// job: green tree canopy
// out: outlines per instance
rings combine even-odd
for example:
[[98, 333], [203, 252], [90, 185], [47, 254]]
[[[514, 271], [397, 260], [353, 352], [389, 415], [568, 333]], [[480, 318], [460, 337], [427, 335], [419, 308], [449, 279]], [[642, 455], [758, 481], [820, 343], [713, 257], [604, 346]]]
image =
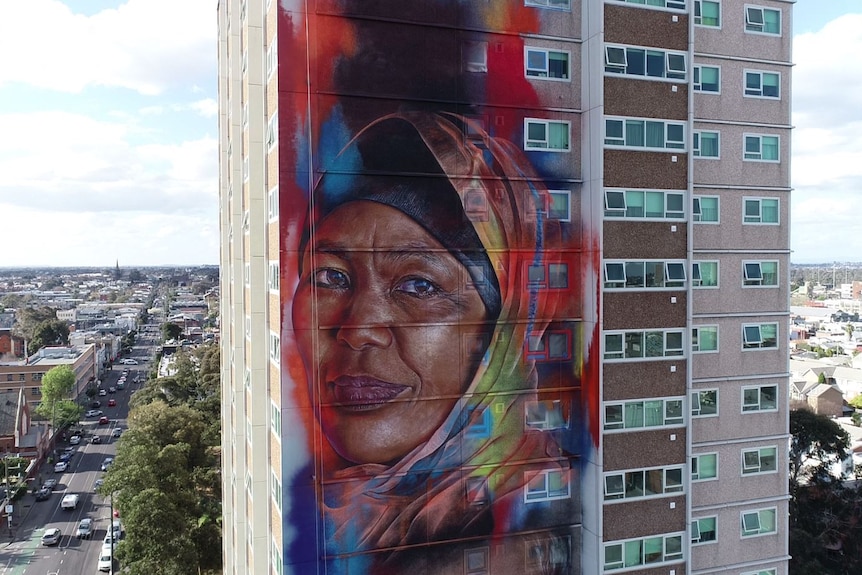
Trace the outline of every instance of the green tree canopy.
[[791, 486], [798, 485], [801, 479], [810, 479], [827, 475], [831, 466], [846, 459], [850, 442], [848, 433], [832, 419], [805, 409], [799, 409], [790, 411], [790, 432], [792, 436], [790, 452], [790, 464]]
[[59, 429], [65, 425], [76, 422], [80, 419], [81, 409], [74, 401], [69, 398], [75, 384], [76, 378], [74, 371], [67, 365], [60, 365], [50, 369], [44, 376], [41, 383], [41, 392], [42, 398], [40, 403], [35, 409], [36, 413], [50, 421]]
[[167, 341], [173, 339], [178, 339], [181, 335], [183, 331], [182, 327], [175, 323], [171, 322], [168, 322], [162, 325], [162, 335], [164, 340]]

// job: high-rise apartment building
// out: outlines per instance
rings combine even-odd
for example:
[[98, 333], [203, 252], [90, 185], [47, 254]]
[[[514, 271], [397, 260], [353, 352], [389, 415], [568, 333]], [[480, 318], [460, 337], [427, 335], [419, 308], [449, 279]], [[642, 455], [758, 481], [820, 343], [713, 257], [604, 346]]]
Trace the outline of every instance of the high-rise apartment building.
[[225, 570], [226, 574], [507, 574], [788, 575], [788, 372], [791, 35], [791, 0], [219, 0], [219, 56]]

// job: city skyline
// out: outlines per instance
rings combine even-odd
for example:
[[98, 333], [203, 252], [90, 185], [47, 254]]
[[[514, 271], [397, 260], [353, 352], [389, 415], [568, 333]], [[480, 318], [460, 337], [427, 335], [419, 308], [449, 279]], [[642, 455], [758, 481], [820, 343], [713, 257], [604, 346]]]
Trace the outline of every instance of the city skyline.
[[[18, 57], [0, 62], [0, 97], [5, 105], [0, 117], [0, 131], [7, 135], [2, 146], [0, 201], [7, 245], [17, 242], [22, 248], [4, 250], [0, 267], [88, 267], [186, 265], [216, 265], [219, 258], [217, 185], [216, 0], [189, 0], [180, 6], [165, 0], [34, 0], [24, 3], [5, 2], [7, 18], [19, 22], [42, 21], [38, 37], [23, 25], [6, 33], [0, 42]], [[834, 54], [855, 53], [862, 44], [862, 9], [855, 0], [840, 0], [828, 3], [800, 0], [794, 7], [792, 205], [791, 261], [796, 264], [862, 260], [862, 239], [847, 235], [862, 207], [853, 185], [862, 178], [862, 141], [854, 134], [862, 119], [862, 68], [849, 66]], [[840, 78], [845, 90], [832, 89]]]

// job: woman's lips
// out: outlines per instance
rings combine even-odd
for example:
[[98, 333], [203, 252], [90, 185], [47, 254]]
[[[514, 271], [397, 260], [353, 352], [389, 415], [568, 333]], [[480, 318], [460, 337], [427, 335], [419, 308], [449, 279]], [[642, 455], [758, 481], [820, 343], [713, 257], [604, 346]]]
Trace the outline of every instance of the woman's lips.
[[340, 408], [355, 411], [374, 410], [391, 401], [408, 388], [408, 386], [387, 382], [370, 377], [340, 376], [333, 381], [333, 392], [335, 401]]

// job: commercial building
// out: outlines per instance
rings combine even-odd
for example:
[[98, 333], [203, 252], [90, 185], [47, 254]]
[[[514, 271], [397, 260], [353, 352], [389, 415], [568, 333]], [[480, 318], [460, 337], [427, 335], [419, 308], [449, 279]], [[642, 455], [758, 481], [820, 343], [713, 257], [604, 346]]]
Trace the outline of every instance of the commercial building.
[[791, 0], [500, 0], [465, 2], [219, 0], [221, 275], [225, 573], [584, 573], [788, 575], [788, 401]]

